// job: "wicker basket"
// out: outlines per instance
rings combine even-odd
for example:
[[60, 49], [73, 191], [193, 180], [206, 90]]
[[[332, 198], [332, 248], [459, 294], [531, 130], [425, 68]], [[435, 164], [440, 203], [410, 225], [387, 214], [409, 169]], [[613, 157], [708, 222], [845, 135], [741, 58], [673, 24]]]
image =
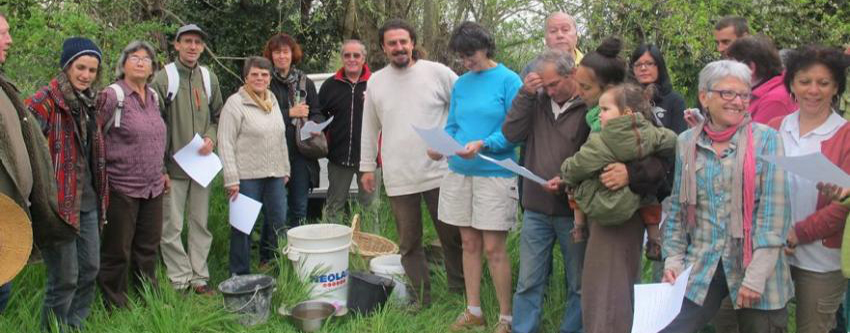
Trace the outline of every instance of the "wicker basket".
[[375, 234], [365, 233], [360, 231], [360, 217], [358, 213], [354, 217], [351, 225], [353, 234], [352, 239], [353, 245], [351, 251], [353, 253], [359, 254], [364, 257], [370, 258], [378, 256], [398, 253], [399, 249], [398, 245], [386, 238]]

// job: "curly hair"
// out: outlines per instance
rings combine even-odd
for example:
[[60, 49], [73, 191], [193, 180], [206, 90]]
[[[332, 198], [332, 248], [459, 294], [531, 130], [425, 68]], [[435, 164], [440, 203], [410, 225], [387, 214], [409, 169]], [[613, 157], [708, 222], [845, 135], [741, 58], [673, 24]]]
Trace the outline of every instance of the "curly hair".
[[809, 45], [797, 49], [790, 52], [786, 61], [786, 73], [784, 79], [784, 84], [788, 92], [791, 92], [791, 85], [796, 75], [801, 71], [806, 70], [817, 64], [825, 66], [831, 74], [838, 88], [836, 96], [840, 96], [846, 88], [846, 70], [850, 64], [850, 60], [844, 55], [840, 49], [826, 47], [818, 45]]

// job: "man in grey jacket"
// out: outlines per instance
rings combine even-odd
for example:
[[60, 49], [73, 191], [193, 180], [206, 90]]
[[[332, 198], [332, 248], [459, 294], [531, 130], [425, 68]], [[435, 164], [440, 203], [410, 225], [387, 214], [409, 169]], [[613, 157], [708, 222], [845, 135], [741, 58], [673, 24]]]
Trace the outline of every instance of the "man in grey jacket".
[[522, 204], [524, 212], [520, 243], [520, 266], [518, 280], [513, 302], [513, 332], [538, 332], [541, 317], [544, 291], [551, 267], [553, 244], [559, 242], [564, 261], [565, 274], [569, 299], [560, 328], [561, 333], [581, 331], [580, 286], [581, 268], [584, 255], [585, 243], [574, 243], [570, 235], [574, 220], [559, 178], [559, 167], [564, 159], [576, 153], [588, 137], [590, 130], [585, 120], [587, 108], [584, 102], [577, 97], [574, 77], [574, 59], [562, 50], [551, 49], [538, 56], [532, 66], [532, 72], [525, 77], [523, 86], [515, 98], [502, 129], [505, 136], [511, 142], [525, 144], [525, 167], [537, 175], [550, 180], [544, 187], [523, 177]]

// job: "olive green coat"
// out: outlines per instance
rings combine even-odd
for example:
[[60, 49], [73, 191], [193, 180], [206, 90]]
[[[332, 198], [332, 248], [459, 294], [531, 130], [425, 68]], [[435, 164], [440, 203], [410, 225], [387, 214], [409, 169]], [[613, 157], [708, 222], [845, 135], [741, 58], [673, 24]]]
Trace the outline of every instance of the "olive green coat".
[[599, 177], [604, 167], [615, 162], [625, 163], [652, 155], [663, 157], [672, 156], [675, 152], [677, 135], [671, 130], [653, 125], [640, 114], [633, 113], [609, 120], [600, 132], [591, 133], [586, 142], [576, 154], [566, 159], [561, 166], [561, 177], [568, 187], [573, 188], [576, 201], [580, 209], [586, 214], [588, 221], [605, 225], [618, 225], [629, 219], [641, 205], [641, 198], [627, 187], [612, 192], [600, 182]]
[[[21, 177], [16, 169], [12, 154], [11, 141], [6, 131], [0, 131], [0, 172], [5, 173], [6, 177], [0, 177], [0, 181], [12, 182], [8, 184], [0, 184], [0, 188], [9, 190], [2, 193], [13, 199], [29, 216], [33, 225], [33, 235], [35, 243], [38, 247], [43, 247], [69, 240], [76, 236], [76, 230], [63, 221], [59, 213], [54, 172], [46, 140], [37, 121], [20, 100], [19, 90], [0, 72], [0, 86], [14, 106], [17, 112], [21, 126], [21, 131], [31, 165], [33, 185], [29, 197], [25, 198], [17, 183], [17, 179]], [[4, 119], [0, 116], [0, 128], [5, 128]]]

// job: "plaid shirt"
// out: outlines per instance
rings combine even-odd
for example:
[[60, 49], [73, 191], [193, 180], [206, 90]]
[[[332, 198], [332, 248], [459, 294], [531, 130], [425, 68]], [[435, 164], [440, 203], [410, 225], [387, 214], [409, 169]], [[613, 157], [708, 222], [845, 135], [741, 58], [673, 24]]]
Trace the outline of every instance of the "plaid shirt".
[[[715, 153], [707, 136], [703, 133], [697, 142], [696, 167], [697, 188], [696, 223], [694, 230], [687, 230], [685, 215], [679, 200], [685, 144], [695, 134], [693, 129], [680, 134], [677, 153], [675, 180], [663, 229], [664, 234], [663, 253], [666, 259], [665, 268], [680, 272], [687, 267], [693, 265], [687, 289], [686, 297], [699, 305], [703, 303], [716, 269], [721, 260], [731, 297], [734, 301], [742, 284], [753, 290], [761, 293], [761, 298], [752, 308], [770, 310], [783, 308], [793, 295], [793, 287], [785, 254], [782, 250], [791, 222], [790, 206], [788, 202], [788, 182], [784, 173], [773, 165], [757, 158], [756, 200], [753, 221], [753, 260], [747, 268], [743, 268], [743, 239], [733, 238], [729, 229], [730, 213], [731, 187], [736, 154], [740, 151], [735, 147], [736, 137], [732, 138], [730, 147], [720, 157]], [[776, 131], [765, 126], [753, 123], [754, 148], [757, 155], [782, 155], [784, 151], [780, 137]], [[740, 130], [735, 136], [742, 135]]]
[[[48, 85], [42, 88], [24, 102], [30, 111], [38, 121], [47, 140], [55, 171], [60, 216], [75, 229], [79, 230], [80, 205], [83, 190], [78, 181], [83, 178], [82, 172], [85, 168], [80, 159], [81, 141], [70, 107], [66, 102], [56, 77]], [[108, 205], [108, 188], [105, 161], [106, 157], [102, 126], [98, 123], [92, 135], [92, 161], [91, 165], [94, 189], [98, 196], [99, 220], [102, 226], [106, 220], [106, 209]]]

